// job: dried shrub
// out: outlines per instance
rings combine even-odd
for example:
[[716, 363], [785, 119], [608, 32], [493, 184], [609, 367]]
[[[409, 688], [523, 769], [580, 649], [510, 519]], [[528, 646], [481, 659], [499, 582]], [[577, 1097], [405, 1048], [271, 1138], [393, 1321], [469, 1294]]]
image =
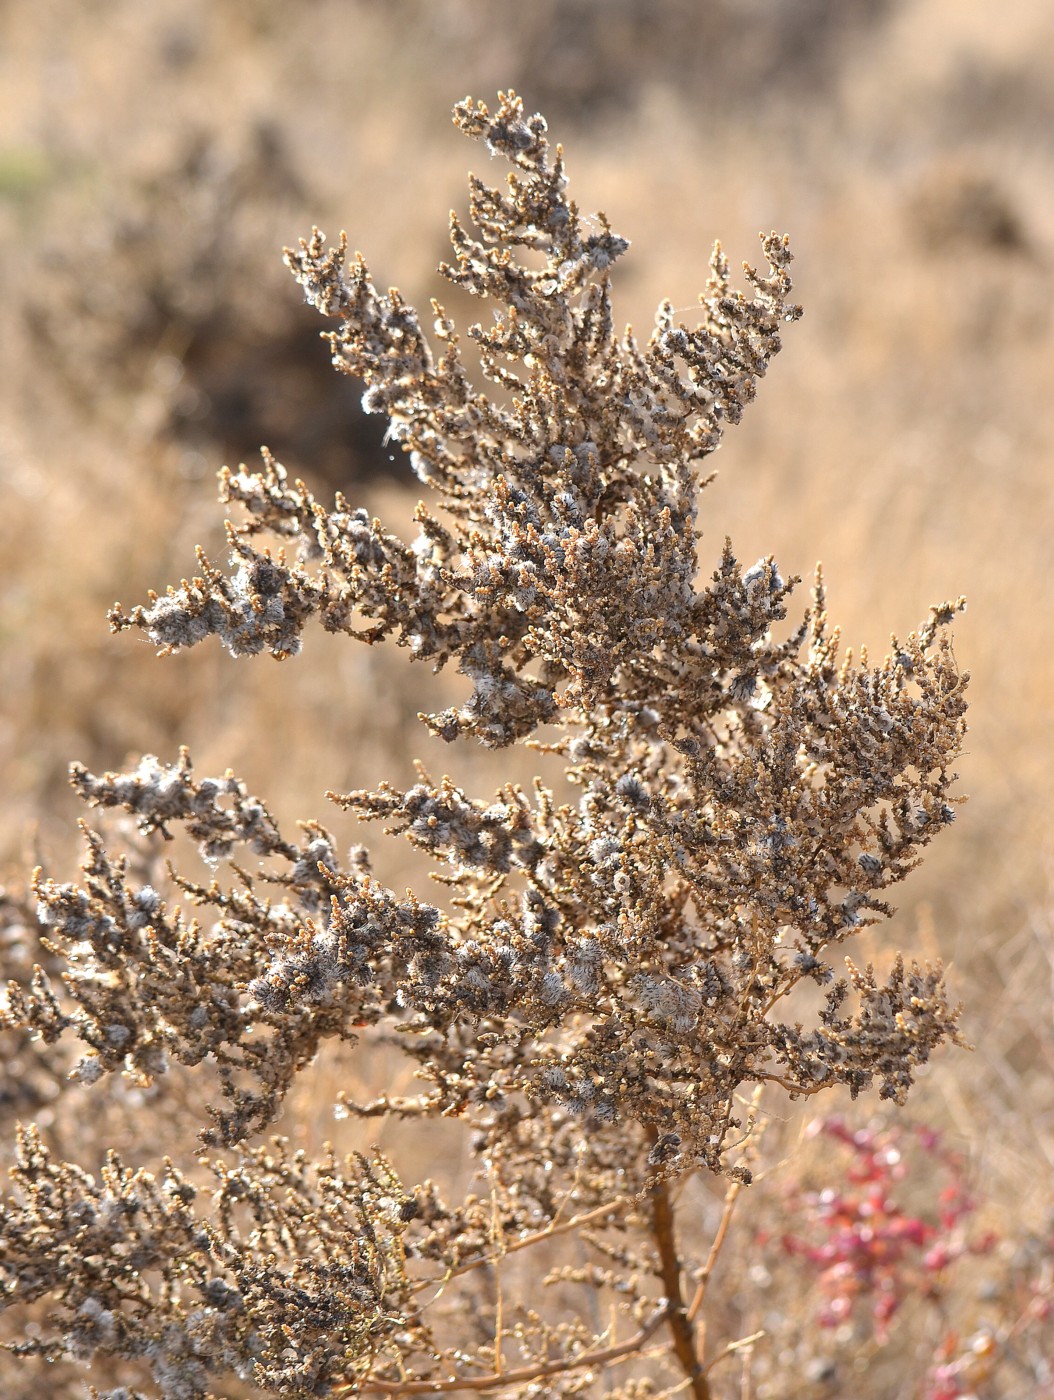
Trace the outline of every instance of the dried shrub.
[[[260, 470], [222, 473], [222, 499], [239, 507], [226, 571], [200, 556], [198, 575], [110, 619], [169, 653], [216, 636], [232, 655], [295, 656], [311, 624], [373, 644], [387, 637], [437, 668], [453, 662], [466, 683], [463, 703], [421, 717], [442, 739], [530, 745], [564, 765], [563, 787], [506, 785], [485, 801], [445, 778], [334, 795], [338, 804], [399, 834], [434, 861], [444, 898], [395, 893], [374, 878], [365, 848], [342, 855], [328, 830], [309, 822], [291, 839], [236, 776], [198, 777], [188, 755], [99, 776], [74, 765], [73, 786], [90, 806], [124, 812], [138, 827], [124, 841], [90, 830], [80, 882], [35, 876], [36, 915], [63, 974], [43, 968], [12, 983], [1, 1015], [14, 1035], [81, 1044], [63, 1112], [120, 1074], [143, 1086], [194, 1072], [210, 1087], [196, 1156], [136, 1169], [114, 1152], [98, 1170], [58, 1157], [36, 1127], [21, 1129], [0, 1270], [7, 1305], [51, 1305], [46, 1331], [26, 1332], [17, 1353], [142, 1364], [165, 1400], [195, 1400], [223, 1387], [276, 1395], [504, 1392], [644, 1396], [672, 1383], [709, 1397], [713, 1369], [742, 1343], [704, 1335], [704, 1301], [736, 1199], [749, 1180], [755, 1094], [770, 1084], [799, 1099], [841, 1086], [903, 1103], [918, 1067], [957, 1029], [940, 968], [896, 958], [886, 977], [841, 957], [858, 931], [892, 912], [886, 896], [955, 814], [952, 765], [964, 739], [964, 685], [947, 632], [961, 601], [940, 606], [880, 663], [839, 651], [818, 577], [802, 621], [784, 627], [794, 585], [769, 557], [744, 570], [727, 542], [709, 581], [698, 582], [700, 466], [743, 415], [798, 309], [792, 302], [787, 239], [769, 234], [741, 292], [717, 244], [696, 325], [682, 325], [664, 302], [648, 343], [614, 332], [610, 275], [628, 243], [570, 201], [562, 153], [512, 92], [492, 111], [467, 99], [453, 111], [457, 126], [513, 166], [504, 189], [471, 177], [472, 232], [452, 216], [448, 281], [495, 305], [497, 314], [467, 331], [486, 387], [478, 387], [450, 317], [433, 302], [434, 347], [399, 292], [379, 293], [362, 258], [314, 233], [286, 258], [309, 300], [330, 320], [334, 364], [358, 379], [431, 497], [408, 544], [340, 497], [327, 508], [266, 453]], [[422, 1086], [416, 1095], [339, 1096], [344, 1116], [403, 1120], [426, 1143], [446, 1119], [469, 1131], [484, 1190], [411, 1180], [382, 1152], [339, 1157], [257, 1142], [328, 1041], [400, 1053]], [[677, 1200], [698, 1171], [729, 1178], [715, 1238], [702, 1244], [677, 1222]], [[214, 877], [154, 874], [160, 837], [194, 842]]]
[[704, 6], [692, 0], [537, 0], [529, 7], [506, 5], [500, 21], [467, 0], [451, 0], [425, 17], [411, 0], [387, 0], [404, 24], [422, 32], [433, 45], [455, 36], [462, 44], [486, 55], [490, 65], [502, 72], [502, 65], [528, 75], [548, 110], [567, 118], [586, 116], [608, 122], [624, 114], [628, 95], [644, 86], [672, 89], [681, 101], [705, 101], [708, 121], [721, 123], [744, 102], [755, 118], [761, 109], [777, 107], [792, 121], [804, 101], [831, 103], [847, 65], [864, 45], [879, 43], [898, 9], [897, 0], [801, 0], [791, 7], [774, 0], [712, 0]]
[[81, 234], [73, 244], [65, 233], [36, 251], [48, 272], [26, 287], [22, 319], [46, 376], [44, 395], [58, 391], [97, 419], [101, 412], [125, 424], [131, 402], [161, 440], [175, 443], [196, 460], [221, 453], [230, 460], [255, 450], [259, 441], [280, 441], [311, 464], [315, 480], [342, 481], [388, 470], [389, 463], [351, 385], [334, 384], [306, 311], [260, 294], [268, 273], [258, 241], [260, 230], [283, 227], [308, 198], [281, 129], [261, 121], [240, 142], [192, 132], [184, 135], [172, 160], [147, 172], [125, 172], [120, 201], [86, 209], [77, 188], [66, 194], [63, 225], [76, 222]]

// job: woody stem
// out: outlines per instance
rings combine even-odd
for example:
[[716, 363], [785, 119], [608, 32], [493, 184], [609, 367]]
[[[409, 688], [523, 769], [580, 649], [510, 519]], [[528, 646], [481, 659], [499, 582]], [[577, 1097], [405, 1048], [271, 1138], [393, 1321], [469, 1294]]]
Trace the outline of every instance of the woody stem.
[[690, 1384], [692, 1396], [697, 1400], [711, 1400], [711, 1392], [702, 1361], [698, 1354], [695, 1328], [686, 1308], [682, 1288], [682, 1268], [676, 1245], [674, 1209], [666, 1182], [652, 1187], [652, 1232], [659, 1252], [661, 1276], [668, 1305], [667, 1320], [672, 1336], [674, 1352]]

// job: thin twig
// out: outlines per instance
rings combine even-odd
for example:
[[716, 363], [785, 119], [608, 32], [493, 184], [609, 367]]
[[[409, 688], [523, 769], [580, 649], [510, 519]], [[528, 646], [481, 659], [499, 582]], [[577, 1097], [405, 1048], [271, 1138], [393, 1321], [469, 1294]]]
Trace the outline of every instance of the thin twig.
[[392, 1114], [402, 1117], [424, 1116], [435, 1113], [441, 1096], [434, 1094], [407, 1097], [391, 1096], [383, 1094], [364, 1104], [360, 1104], [350, 1100], [342, 1093], [338, 1095], [339, 1103], [348, 1115], [360, 1118], [384, 1116]]
[[704, 1369], [708, 1373], [712, 1370], [722, 1361], [739, 1351], [751, 1345], [765, 1336], [764, 1330], [762, 1329], [746, 1337], [730, 1342], [713, 1358], [707, 1363]]
[[[668, 1301], [655, 1310], [638, 1331], [624, 1342], [599, 1350], [587, 1352], [575, 1357], [528, 1365], [499, 1374], [491, 1374], [474, 1378], [452, 1377], [448, 1380], [394, 1381], [369, 1381], [362, 1384], [351, 1383], [334, 1388], [332, 1393], [337, 1396], [353, 1394], [376, 1394], [402, 1396], [450, 1393], [460, 1390], [482, 1391], [521, 1384], [588, 1367], [603, 1366], [638, 1351], [659, 1328], [669, 1315], [670, 1307]], [[708, 1390], [702, 1393], [709, 1396]]]
[[416, 1293], [430, 1286], [445, 1285], [451, 1280], [474, 1270], [496, 1262], [499, 1258], [575, 1230], [614, 1214], [633, 1204], [632, 1198], [623, 1198], [607, 1203], [557, 1225], [552, 1225], [503, 1245], [501, 1250], [478, 1256], [450, 1270], [440, 1277], [435, 1276], [415, 1282], [411, 1291]]
[[701, 1309], [710, 1279], [727, 1234], [742, 1185], [741, 1181], [732, 1181], [726, 1191], [721, 1218], [706, 1261], [700, 1273], [695, 1292], [686, 1314], [688, 1321], [693, 1322]]

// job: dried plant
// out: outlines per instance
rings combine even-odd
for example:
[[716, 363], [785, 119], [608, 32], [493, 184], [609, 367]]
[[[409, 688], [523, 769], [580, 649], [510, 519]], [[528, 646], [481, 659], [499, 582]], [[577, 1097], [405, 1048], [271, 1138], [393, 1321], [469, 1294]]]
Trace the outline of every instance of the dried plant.
[[[452, 215], [450, 281], [498, 310], [470, 330], [467, 356], [443, 307], [433, 302], [434, 349], [399, 292], [378, 293], [362, 258], [314, 233], [285, 257], [309, 299], [330, 321], [334, 365], [357, 378], [436, 504], [417, 506], [418, 537], [406, 544], [339, 496], [327, 509], [265, 452], [261, 470], [222, 473], [222, 500], [241, 507], [226, 573], [201, 556], [198, 576], [110, 620], [170, 652], [216, 636], [233, 655], [294, 656], [310, 623], [374, 644], [389, 636], [437, 668], [453, 661], [467, 684], [463, 704], [421, 717], [442, 739], [530, 745], [563, 761], [567, 792], [507, 784], [489, 800], [471, 797], [447, 777], [334, 797], [428, 854], [448, 895], [433, 901], [382, 886], [361, 847], [342, 858], [330, 833], [311, 822], [292, 840], [235, 776], [197, 777], [187, 756], [98, 777], [75, 765], [72, 783], [88, 805], [129, 813], [139, 827], [126, 855], [94, 830], [79, 884], [36, 876], [37, 913], [52, 966], [12, 982], [2, 1016], [15, 1035], [83, 1042], [62, 1111], [121, 1075], [146, 1085], [195, 1067], [212, 1094], [196, 1155], [134, 1170], [113, 1153], [97, 1172], [58, 1158], [36, 1127], [21, 1129], [0, 1265], [6, 1304], [50, 1303], [49, 1327], [25, 1335], [16, 1352], [92, 1359], [96, 1380], [113, 1360], [141, 1363], [160, 1396], [471, 1393], [653, 1395], [667, 1386], [709, 1397], [714, 1367], [745, 1343], [705, 1337], [704, 1300], [749, 1164], [757, 1092], [774, 1084], [796, 1099], [841, 1086], [903, 1102], [918, 1067], [956, 1028], [939, 968], [896, 959], [887, 978], [838, 957], [858, 930], [892, 912], [885, 896], [954, 813], [951, 766], [964, 738], [964, 685], [945, 629], [962, 602], [943, 605], [879, 664], [839, 651], [818, 576], [803, 622], [781, 630], [793, 586], [770, 557], [743, 570], [727, 543], [709, 582], [698, 582], [699, 466], [741, 416], [793, 319], [787, 239], [762, 237], [767, 272], [744, 269], [748, 292], [734, 289], [724, 251], [715, 246], [697, 325], [681, 325], [665, 302], [647, 344], [613, 331], [610, 273], [628, 243], [569, 200], [562, 153], [510, 92], [494, 112], [467, 99], [453, 110], [457, 126], [513, 166], [503, 190], [471, 178], [472, 234]], [[339, 1101], [344, 1116], [405, 1120], [426, 1145], [438, 1119], [469, 1129], [483, 1187], [478, 1195], [408, 1176], [384, 1153], [312, 1159], [277, 1139], [255, 1146], [327, 1040], [399, 1053], [415, 1070], [420, 1092]], [[180, 831], [198, 845], [216, 878], [143, 879], [142, 853]], [[728, 1192], [707, 1240], [676, 1214], [698, 1172], [725, 1174]]]
[[887, 1108], [852, 1129], [841, 1117], [811, 1121], [792, 1152], [751, 1195], [752, 1248], [742, 1250], [722, 1293], [740, 1314], [724, 1325], [736, 1331], [766, 1330], [765, 1349], [751, 1360], [752, 1395], [793, 1394], [777, 1383], [791, 1356], [809, 1395], [902, 1395], [913, 1400], [1023, 1400], [1050, 1395], [1054, 1349], [1054, 1240], [1049, 1219], [1032, 1231], [1018, 1205], [1009, 1221], [1001, 1209], [999, 1185], [981, 1167], [975, 1149], [964, 1155], [915, 1114], [893, 1115]]

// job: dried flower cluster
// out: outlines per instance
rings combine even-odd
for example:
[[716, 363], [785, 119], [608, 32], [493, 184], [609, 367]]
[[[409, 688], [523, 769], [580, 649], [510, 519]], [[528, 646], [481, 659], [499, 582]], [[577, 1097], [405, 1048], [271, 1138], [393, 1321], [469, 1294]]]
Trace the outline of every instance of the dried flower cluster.
[[[464, 703], [423, 717], [433, 733], [498, 748], [525, 740], [565, 761], [567, 793], [509, 785], [482, 801], [444, 777], [335, 798], [428, 853], [452, 896], [444, 905], [384, 888], [361, 847], [344, 856], [315, 823], [290, 841], [237, 777], [198, 778], [187, 756], [99, 777], [75, 766], [72, 782], [88, 804], [131, 814], [141, 833], [124, 856], [93, 831], [79, 884], [36, 877], [37, 914], [52, 966], [13, 981], [1, 1015], [11, 1034], [82, 1043], [66, 1094], [100, 1094], [115, 1073], [149, 1086], [194, 1066], [210, 1094], [197, 1162], [132, 1171], [113, 1156], [98, 1173], [56, 1159], [36, 1129], [22, 1131], [13, 1195], [0, 1218], [0, 1279], [6, 1304], [52, 1303], [50, 1330], [24, 1341], [23, 1352], [140, 1362], [165, 1400], [232, 1394], [593, 1393], [640, 1397], [679, 1380], [706, 1397], [720, 1351], [706, 1350], [699, 1319], [716, 1254], [694, 1267], [675, 1236], [675, 1196], [698, 1167], [732, 1178], [715, 1252], [748, 1169], [749, 1091], [772, 1082], [798, 1097], [841, 1085], [903, 1102], [917, 1067], [956, 1029], [939, 968], [898, 961], [883, 982], [870, 967], [835, 973], [844, 943], [890, 910], [885, 896], [954, 813], [951, 767], [964, 736], [964, 682], [945, 632], [962, 602], [941, 606], [879, 665], [839, 652], [818, 579], [803, 623], [780, 632], [793, 586], [769, 557], [744, 570], [727, 544], [709, 582], [698, 581], [699, 465], [738, 421], [794, 318], [787, 239], [771, 234], [740, 292], [717, 245], [696, 326], [681, 325], [664, 302], [648, 343], [614, 332], [609, 282], [627, 242], [569, 201], [562, 153], [510, 92], [493, 112], [466, 99], [454, 122], [513, 167], [504, 189], [471, 178], [472, 233], [452, 216], [450, 281], [496, 308], [463, 347], [443, 307], [433, 302], [432, 341], [398, 292], [379, 293], [362, 258], [314, 233], [286, 258], [310, 301], [330, 320], [334, 364], [366, 382], [365, 407], [383, 415], [435, 504], [417, 507], [418, 536], [407, 544], [339, 496], [328, 509], [266, 453], [261, 470], [222, 473], [222, 499], [241, 507], [227, 572], [200, 558], [199, 575], [110, 620], [173, 652], [215, 635], [233, 655], [294, 656], [310, 623], [372, 643], [388, 636], [437, 668], [453, 661], [466, 682]], [[399, 1048], [423, 1085], [418, 1096], [342, 1103], [343, 1113], [468, 1124], [486, 1192], [457, 1199], [431, 1180], [406, 1185], [386, 1156], [311, 1161], [281, 1146], [252, 1146], [327, 1040]], [[218, 871], [213, 882], [145, 880], [137, 850], [181, 830]], [[524, 1251], [541, 1260], [551, 1290], [525, 1287]], [[822, 988], [813, 1020], [780, 1019], [809, 1006], [807, 983]]]

